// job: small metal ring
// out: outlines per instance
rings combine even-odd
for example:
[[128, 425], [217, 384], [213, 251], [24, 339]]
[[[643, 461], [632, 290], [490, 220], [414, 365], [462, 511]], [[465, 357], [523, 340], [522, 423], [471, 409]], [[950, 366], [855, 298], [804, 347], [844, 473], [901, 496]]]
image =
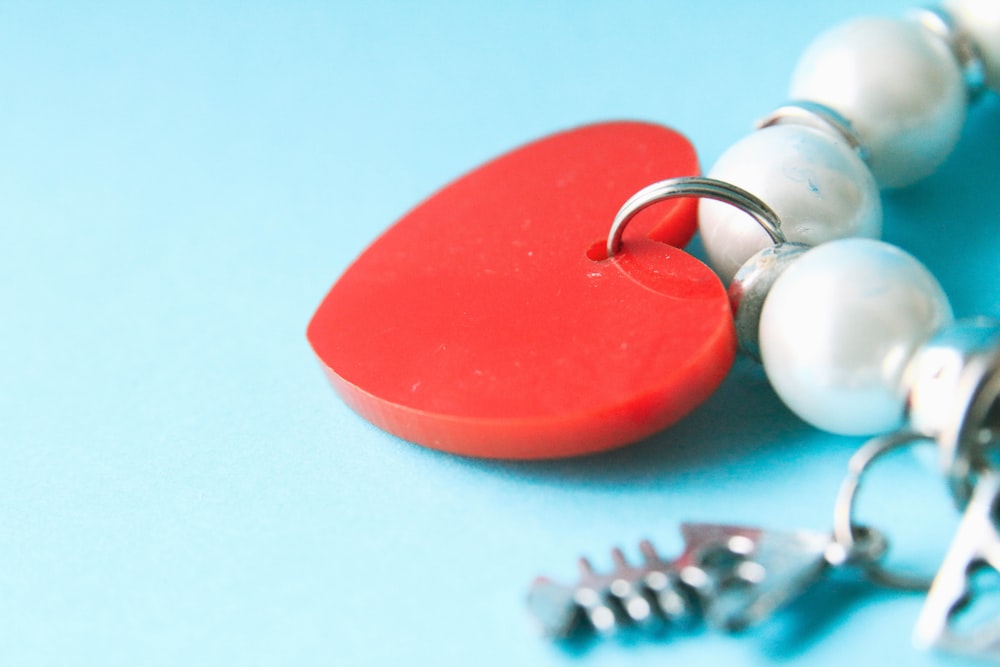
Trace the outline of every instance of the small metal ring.
[[[834, 509], [834, 539], [849, 556], [864, 551], [864, 541], [858, 539], [859, 534], [868, 530], [854, 521], [854, 508], [863, 475], [879, 457], [897, 449], [922, 442], [934, 442], [926, 436], [906, 431], [902, 431], [869, 440], [852, 456], [848, 464], [848, 473], [842, 483], [837, 496]], [[932, 578], [895, 573], [882, 567], [877, 561], [868, 561], [862, 564], [866, 574], [872, 581], [891, 588], [908, 591], [925, 591], [931, 586]]]
[[609, 232], [606, 249], [608, 258], [613, 257], [619, 250], [624, 229], [634, 216], [647, 207], [655, 203], [674, 198], [692, 197], [707, 198], [730, 204], [745, 212], [755, 219], [775, 244], [784, 243], [786, 239], [780, 228], [780, 220], [775, 212], [766, 204], [756, 196], [728, 182], [704, 177], [678, 177], [657, 182], [643, 188], [630, 197], [617, 213]]

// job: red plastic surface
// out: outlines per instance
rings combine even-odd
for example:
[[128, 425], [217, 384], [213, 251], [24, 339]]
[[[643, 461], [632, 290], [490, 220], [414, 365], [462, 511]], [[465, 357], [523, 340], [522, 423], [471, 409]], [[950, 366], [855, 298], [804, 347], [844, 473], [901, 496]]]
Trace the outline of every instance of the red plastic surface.
[[687, 139], [664, 127], [644, 123], [614, 122], [583, 127], [551, 136], [508, 153], [453, 182], [403, 217], [357, 259], [328, 293], [308, 327], [307, 336], [340, 397], [358, 413], [381, 428], [412, 442], [459, 454], [494, 458], [549, 458], [591, 453], [627, 444], [662, 429], [690, 411], [715, 389], [731, 365], [736, 345], [726, 293], [718, 279], [706, 266], [677, 248], [688, 241], [696, 228], [694, 201], [666, 201], [641, 213], [627, 227], [621, 253], [601, 261], [603, 243], [616, 211], [633, 192], [657, 179], [698, 173], [696, 154]]

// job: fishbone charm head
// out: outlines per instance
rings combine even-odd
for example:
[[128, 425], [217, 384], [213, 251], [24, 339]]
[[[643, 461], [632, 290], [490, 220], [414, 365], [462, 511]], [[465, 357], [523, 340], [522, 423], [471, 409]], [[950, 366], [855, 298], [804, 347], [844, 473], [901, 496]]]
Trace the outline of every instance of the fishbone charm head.
[[826, 555], [833, 540], [828, 535], [804, 531], [784, 532], [723, 526], [685, 524], [682, 529], [686, 545], [685, 552], [679, 560], [681, 579], [693, 587], [704, 601], [705, 617], [709, 625], [727, 631], [739, 631], [762, 620], [806, 589], [822, 575], [827, 565]]

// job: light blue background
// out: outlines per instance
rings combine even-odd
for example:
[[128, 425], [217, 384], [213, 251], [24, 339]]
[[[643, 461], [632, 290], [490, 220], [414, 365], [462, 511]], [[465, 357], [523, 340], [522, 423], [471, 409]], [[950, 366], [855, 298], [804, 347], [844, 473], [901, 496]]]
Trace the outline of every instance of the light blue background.
[[[838, 482], [859, 439], [824, 435], [802, 424], [779, 405], [757, 368], [743, 361], [710, 403], [667, 433], [612, 454], [565, 462], [509, 464], [458, 459], [397, 441], [361, 421], [333, 396], [304, 338], [305, 324], [324, 293], [360, 250], [425, 195], [489, 157], [550, 131], [613, 117], [659, 120], [689, 134], [707, 166], [758, 117], [781, 102], [795, 57], [820, 30], [855, 14], [901, 12], [904, 2], [658, 2], [341, 3], [297, 2], [3, 3], [0, 7], [0, 625], [0, 664], [660, 665], [665, 664], [953, 664], [912, 650], [908, 638], [921, 601], [850, 582], [824, 587], [784, 618], [737, 638], [705, 632], [668, 641], [611, 641], [566, 651], [534, 635], [522, 599], [536, 573], [569, 578], [581, 552], [607, 567], [609, 548], [651, 537], [666, 554], [679, 549], [678, 522], [696, 520], [826, 530]], [[957, 315], [999, 314], [1000, 102], [991, 95], [973, 109], [960, 147], [939, 173], [910, 190], [886, 196], [886, 236], [927, 263], [951, 295]], [[900, 559], [933, 570], [956, 520], [936, 474], [905, 456], [874, 474], [862, 511], [898, 538]]]

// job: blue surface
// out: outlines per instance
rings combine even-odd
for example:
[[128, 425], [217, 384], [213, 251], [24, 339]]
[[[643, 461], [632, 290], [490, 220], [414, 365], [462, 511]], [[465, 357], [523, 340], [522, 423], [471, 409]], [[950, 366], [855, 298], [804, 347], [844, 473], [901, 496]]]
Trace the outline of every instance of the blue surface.
[[[606, 567], [608, 548], [652, 537], [666, 554], [680, 547], [676, 524], [690, 519], [826, 530], [838, 482], [859, 439], [824, 435], [800, 423], [777, 402], [758, 369], [742, 361], [712, 401], [669, 432], [612, 454], [556, 463], [509, 464], [458, 459], [409, 445], [366, 425], [333, 396], [304, 339], [305, 324], [326, 290], [360, 250], [421, 198], [486, 158], [553, 130], [614, 117], [663, 121], [690, 135], [708, 165], [758, 117], [781, 102], [795, 57], [818, 31], [852, 15], [901, 12], [902, 1], [780, 2], [328, 3], [4, 3], [0, 8], [0, 343], [0, 663], [5, 665], [264, 664], [412, 665], [805, 664], [815, 665], [952, 664], [955, 660], [914, 652], [908, 640], [921, 600], [850, 583], [823, 587], [785, 617], [737, 638], [705, 632], [668, 641], [610, 641], [576, 649], [559, 648], [534, 635], [522, 599], [535, 574], [569, 577], [581, 552]], [[961, 146], [939, 173], [911, 189], [886, 196], [886, 237], [926, 262], [949, 292], [958, 315], [999, 314], [1000, 100], [990, 95], [973, 109]], [[863, 510], [899, 540], [898, 554], [916, 567], [934, 569], [956, 520], [935, 473], [903, 456], [873, 477]]]

